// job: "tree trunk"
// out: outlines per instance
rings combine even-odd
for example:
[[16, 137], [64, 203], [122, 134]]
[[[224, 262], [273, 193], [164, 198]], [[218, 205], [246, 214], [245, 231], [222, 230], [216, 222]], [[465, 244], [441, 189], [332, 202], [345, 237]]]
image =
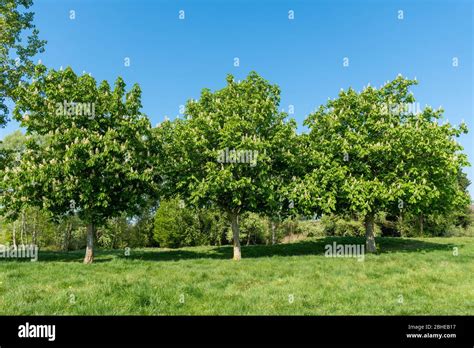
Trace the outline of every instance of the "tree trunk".
[[24, 208], [21, 213], [21, 225], [20, 240], [22, 245], [25, 245], [24, 238], [25, 233], [26, 235], [25, 220], [25, 213]]
[[249, 229], [248, 237], [246, 243], [247, 246], [251, 245], [250, 244], [251, 237], [251, 233]]
[[373, 213], [369, 213], [365, 218], [366, 241], [366, 248], [367, 252], [372, 253], [376, 252], [375, 234], [374, 227], [374, 222], [375, 218]]
[[66, 222], [66, 230], [64, 235], [63, 248], [64, 251], [69, 251], [70, 242], [72, 231], [72, 223], [68, 222], [67, 224]]
[[402, 237], [404, 235], [403, 230], [403, 214], [404, 213], [400, 212], [397, 223], [397, 226], [400, 237]]
[[231, 224], [233, 235], [233, 260], [238, 261], [241, 259], [241, 248], [239, 236], [240, 230], [239, 232], [239, 227], [238, 214], [232, 212], [231, 217]]
[[33, 218], [33, 222], [32, 239], [32, 244], [35, 245], [36, 245], [37, 241], [37, 213], [36, 211]]
[[89, 223], [87, 226], [87, 243], [85, 256], [84, 261], [85, 264], [89, 264], [93, 262], [94, 256], [94, 252], [93, 248], [94, 240], [95, 228], [93, 224]]
[[16, 236], [16, 222], [15, 220], [12, 224], [12, 240], [13, 246], [16, 250], [17, 245]]
[[423, 236], [424, 230], [424, 220], [423, 213], [420, 213], [419, 218], [420, 231], [420, 235]]
[[271, 221], [272, 238], [272, 245], [274, 245], [276, 241], [275, 234], [275, 222], [273, 221]]

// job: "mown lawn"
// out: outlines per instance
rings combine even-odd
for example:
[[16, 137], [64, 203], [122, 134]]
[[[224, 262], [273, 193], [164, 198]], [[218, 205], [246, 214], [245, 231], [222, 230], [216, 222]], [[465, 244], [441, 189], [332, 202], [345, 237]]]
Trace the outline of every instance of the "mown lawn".
[[[367, 255], [362, 263], [354, 258], [328, 258], [324, 256], [324, 246], [335, 241], [339, 243], [364, 243], [362, 238], [330, 238], [312, 239], [291, 244], [243, 247], [241, 263], [230, 260], [232, 251], [231, 247], [200, 247], [171, 250], [159, 249], [131, 250], [130, 256], [126, 257], [123, 250], [98, 251], [94, 265], [81, 264], [83, 252], [40, 252], [39, 262], [0, 260], [0, 315], [50, 315], [54, 314], [89, 315], [285, 315], [394, 315], [463, 314], [474, 315], [474, 237], [416, 239], [382, 238], [376, 240], [382, 251], [376, 255]], [[459, 256], [453, 256], [454, 247], [458, 248]]]

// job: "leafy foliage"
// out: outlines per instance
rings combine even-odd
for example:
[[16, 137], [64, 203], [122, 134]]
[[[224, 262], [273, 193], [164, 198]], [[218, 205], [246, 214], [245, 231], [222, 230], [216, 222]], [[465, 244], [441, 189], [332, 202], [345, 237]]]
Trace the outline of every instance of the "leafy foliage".
[[305, 124], [311, 131], [300, 139], [308, 150], [303, 158], [307, 165], [305, 174], [294, 181], [293, 196], [299, 210], [305, 214], [320, 213], [358, 213], [365, 217], [367, 225], [373, 224], [374, 215], [381, 210], [396, 215], [400, 210], [417, 214], [428, 211], [441, 213], [469, 203], [469, 196], [460, 187], [458, 179], [462, 167], [468, 165], [467, 156], [462, 152], [462, 146], [454, 140], [468, 130], [464, 124], [457, 128], [448, 123], [440, 124], [443, 111], [427, 107], [420, 113], [411, 112], [406, 106], [416, 101], [408, 89], [417, 82], [399, 76], [394, 80], [385, 84], [379, 90], [369, 86], [359, 93], [352, 89], [340, 92], [338, 98], [329, 101], [306, 119]]
[[[38, 31], [33, 23], [34, 13], [25, 11], [32, 6], [33, 0], [1, 0], [0, 5], [0, 88], [0, 127], [7, 123], [9, 111], [6, 103], [8, 99], [15, 101], [16, 99], [14, 92], [19, 83], [31, 77], [35, 66], [31, 59], [38, 53], [42, 53], [44, 50], [45, 41], [39, 39], [38, 35]], [[26, 38], [26, 44], [22, 41]]]
[[[148, 159], [152, 148], [151, 126], [147, 118], [139, 112], [141, 105], [141, 91], [137, 84], [125, 94], [125, 84], [121, 78], [117, 79], [114, 90], [110, 90], [108, 83], [104, 80], [98, 88], [94, 79], [88, 75], [78, 76], [69, 68], [63, 71], [47, 70], [40, 64], [36, 70], [34, 82], [17, 90], [19, 98], [14, 113], [15, 118], [26, 128], [29, 139], [19, 165], [5, 170], [3, 186], [14, 190], [2, 196], [2, 208], [14, 207], [18, 211], [25, 205], [35, 205], [45, 208], [57, 216], [77, 213], [83, 221], [100, 225], [108, 218], [118, 216], [123, 212], [138, 214], [147, 194], [154, 192], [151, 163]], [[59, 113], [57, 107], [73, 97], [78, 98], [75, 103], [92, 103], [95, 107], [95, 115]], [[43, 145], [31, 138], [31, 134], [43, 136]]]
[[161, 247], [167, 247], [174, 248], [186, 246], [207, 245], [220, 245], [227, 240], [222, 240], [225, 235], [228, 225], [219, 213], [212, 209], [197, 209], [189, 207], [185, 207], [182, 200], [175, 198], [168, 200], [164, 200], [160, 202], [160, 206], [157, 210], [155, 217], [154, 232], [154, 239], [158, 242]]
[[[238, 216], [246, 211], [263, 212], [272, 211], [280, 202], [282, 189], [288, 165], [288, 160], [292, 158], [288, 140], [296, 137], [294, 121], [285, 122], [286, 114], [278, 110], [280, 99], [280, 91], [278, 87], [269, 83], [253, 71], [245, 80], [236, 82], [230, 74], [227, 78], [227, 86], [213, 93], [208, 89], [204, 89], [199, 100], [191, 100], [187, 102], [184, 120], [178, 119], [173, 122], [167, 121], [156, 131], [161, 142], [161, 152], [165, 154], [159, 167], [163, 171], [164, 193], [168, 195], [180, 195], [188, 204], [198, 207], [213, 205], [226, 212], [233, 222], [235, 247], [239, 250], [240, 246], [238, 235]], [[253, 154], [249, 162], [239, 163], [234, 159], [219, 161], [224, 151], [227, 157], [228, 149]]]
[[[269, 83], [253, 72], [244, 81], [236, 82], [229, 74], [226, 87], [214, 93], [207, 89], [203, 89], [200, 100], [191, 100], [187, 103], [184, 120], [169, 121], [162, 124], [159, 131], [162, 136], [166, 156], [163, 165], [168, 188], [175, 193], [180, 193], [184, 200], [195, 206], [209, 205], [210, 200], [229, 212], [252, 211], [261, 211], [276, 199], [274, 192], [278, 185], [279, 171], [284, 165], [287, 154], [287, 139], [293, 137], [295, 126], [294, 120], [285, 124], [286, 114], [278, 111], [278, 106], [280, 99], [280, 91], [278, 87]], [[219, 152], [226, 149], [257, 151], [256, 163], [218, 163]]]

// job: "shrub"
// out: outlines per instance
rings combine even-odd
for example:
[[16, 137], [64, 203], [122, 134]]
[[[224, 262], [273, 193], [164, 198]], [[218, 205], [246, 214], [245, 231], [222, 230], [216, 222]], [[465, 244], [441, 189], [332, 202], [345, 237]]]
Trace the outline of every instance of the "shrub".
[[227, 242], [226, 233], [228, 230], [228, 224], [223, 216], [219, 211], [212, 208], [206, 209], [195, 209], [183, 206], [181, 201], [177, 198], [160, 202], [160, 207], [156, 210], [154, 225], [154, 239], [162, 247], [177, 248], [179, 247], [215, 244], [219, 245]]
[[[365, 230], [363, 222], [358, 220], [343, 216], [335, 215], [324, 215], [321, 219], [321, 224], [322, 224], [325, 235], [330, 236], [365, 236]], [[376, 225], [375, 233], [380, 235], [380, 229]]]
[[305, 235], [307, 237], [320, 237], [325, 236], [324, 228], [320, 220], [302, 220], [298, 221], [297, 229], [297, 233]]
[[388, 214], [384, 212], [380, 212], [376, 217], [376, 225], [380, 227], [381, 236], [396, 237], [401, 236], [399, 223], [399, 217]]
[[176, 198], [174, 199], [160, 202], [160, 206], [157, 210], [155, 217], [154, 228], [154, 237], [161, 247], [165, 247], [176, 248], [186, 246], [199, 245], [201, 241], [199, 234], [199, 222], [196, 217], [189, 208], [180, 206], [180, 201]]
[[218, 246], [229, 243], [230, 239], [227, 238], [227, 233], [230, 229], [229, 224], [222, 214], [218, 209], [212, 208], [205, 208], [197, 210], [200, 225], [200, 229], [205, 236], [206, 236], [206, 240], [205, 244], [214, 245], [218, 245]]
[[269, 230], [268, 219], [257, 214], [253, 213], [247, 213], [242, 216], [240, 226], [241, 237], [243, 242], [247, 245], [252, 244], [267, 244], [269, 241], [270, 234]]

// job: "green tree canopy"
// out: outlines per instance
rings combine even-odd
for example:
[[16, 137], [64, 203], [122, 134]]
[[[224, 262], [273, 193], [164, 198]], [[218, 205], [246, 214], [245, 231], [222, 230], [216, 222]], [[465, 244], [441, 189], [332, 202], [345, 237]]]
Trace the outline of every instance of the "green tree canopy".
[[35, 66], [31, 59], [37, 54], [44, 51], [44, 46], [46, 42], [38, 39], [38, 32], [33, 23], [34, 14], [31, 12], [24, 12], [32, 6], [33, 0], [2, 0], [0, 3], [0, 126], [2, 126], [7, 122], [9, 111], [7, 105], [8, 100], [15, 100], [14, 92], [19, 83], [31, 77]]
[[442, 211], [459, 204], [467, 204], [469, 198], [459, 184], [458, 176], [463, 166], [468, 165], [467, 156], [462, 153], [462, 146], [454, 140], [468, 130], [464, 124], [457, 128], [448, 123], [441, 123], [443, 111], [427, 107], [420, 113], [412, 105], [416, 101], [408, 89], [417, 82], [400, 76], [378, 89], [369, 86], [359, 93], [352, 89], [342, 90], [337, 98], [329, 101], [306, 119], [305, 123], [310, 129], [310, 133], [301, 138], [306, 144], [307, 153], [302, 158], [306, 166], [306, 174], [294, 181], [293, 196], [299, 209], [307, 213], [317, 211], [321, 213], [338, 212], [360, 213], [365, 217], [367, 248], [369, 252], [375, 251], [374, 226], [374, 215], [379, 211], [391, 212], [408, 211], [419, 213], [427, 210]]
[[15, 165], [15, 162], [18, 161], [21, 155], [24, 150], [26, 142], [26, 136], [19, 130], [17, 130], [12, 133], [4, 137], [3, 142], [0, 142], [0, 170], [2, 170], [6, 167]]
[[204, 89], [199, 100], [191, 100], [187, 103], [184, 118], [165, 122], [156, 130], [162, 145], [161, 153], [165, 154], [159, 167], [162, 171], [165, 191], [169, 194], [178, 194], [189, 204], [196, 206], [215, 205], [227, 214], [232, 226], [234, 241], [234, 260], [240, 260], [239, 217], [245, 211], [264, 212], [273, 209], [282, 198], [279, 194], [283, 181], [284, 169], [291, 154], [288, 139], [295, 137], [295, 120], [286, 121], [286, 114], [278, 110], [280, 99], [280, 91], [278, 87], [269, 83], [253, 71], [246, 79], [238, 82], [230, 74], [227, 78], [227, 86], [214, 92]]
[[25, 150], [18, 166], [5, 169], [3, 187], [14, 190], [1, 196], [1, 208], [20, 211], [23, 205], [35, 205], [46, 209], [56, 216], [75, 213], [88, 224], [88, 245], [85, 262], [93, 262], [93, 242], [95, 227], [104, 223], [108, 218], [118, 216], [124, 212], [131, 214], [140, 214], [140, 209], [147, 201], [147, 194], [154, 194], [152, 162], [153, 151], [156, 147], [152, 145], [151, 126], [147, 117], [141, 113], [141, 89], [136, 84], [126, 93], [124, 80], [117, 78], [113, 91], [105, 80], [98, 86], [90, 75], [77, 76], [70, 67], [63, 71], [47, 70], [43, 65], [37, 65], [33, 83], [19, 87], [14, 116], [27, 131], [27, 135], [41, 135], [43, 140], [41, 144], [33, 138], [27, 141]]

